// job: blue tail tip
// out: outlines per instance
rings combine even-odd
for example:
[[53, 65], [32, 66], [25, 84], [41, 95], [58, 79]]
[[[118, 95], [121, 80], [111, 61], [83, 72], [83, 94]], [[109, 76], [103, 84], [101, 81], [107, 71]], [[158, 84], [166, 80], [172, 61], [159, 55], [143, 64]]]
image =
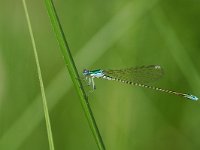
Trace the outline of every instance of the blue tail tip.
[[188, 95], [183, 96], [191, 100], [196, 101], [198, 100], [198, 97], [190, 94], [186, 94]]

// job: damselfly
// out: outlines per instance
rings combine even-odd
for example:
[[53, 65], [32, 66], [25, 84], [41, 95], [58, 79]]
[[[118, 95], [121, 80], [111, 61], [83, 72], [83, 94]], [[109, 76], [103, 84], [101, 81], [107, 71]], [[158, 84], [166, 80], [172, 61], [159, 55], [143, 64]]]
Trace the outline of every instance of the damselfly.
[[83, 70], [83, 74], [88, 81], [88, 85], [92, 85], [92, 90], [96, 89], [95, 83], [94, 82], [94, 78], [102, 78], [104, 79], [117, 81], [132, 85], [151, 89], [167, 93], [172, 94], [186, 98], [192, 100], [197, 101], [198, 99], [199, 98], [195, 96], [190, 94], [182, 93], [170, 90], [164, 89], [161, 88], [148, 85], [147, 84], [147, 83], [155, 81], [159, 79], [164, 74], [163, 70], [160, 66], [156, 65], [150, 65], [148, 66], [144, 66], [135, 68], [131, 68], [116, 70], [105, 70], [99, 69], [90, 71], [90, 70], [85, 69]]

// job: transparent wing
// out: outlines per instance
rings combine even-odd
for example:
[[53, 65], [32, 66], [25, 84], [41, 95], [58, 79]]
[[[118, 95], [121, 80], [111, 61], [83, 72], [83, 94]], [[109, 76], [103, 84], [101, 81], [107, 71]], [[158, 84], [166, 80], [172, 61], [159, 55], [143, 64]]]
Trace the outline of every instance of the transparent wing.
[[150, 65], [148, 66], [143, 66], [134, 68], [130, 68], [117, 70], [110, 70], [104, 71], [104, 74], [110, 77], [115, 78], [116, 78], [127, 81], [131, 81], [131, 82], [144, 84], [146, 83], [153, 82], [159, 79], [164, 75], [164, 71], [163, 70], [160, 66], [156, 65]]

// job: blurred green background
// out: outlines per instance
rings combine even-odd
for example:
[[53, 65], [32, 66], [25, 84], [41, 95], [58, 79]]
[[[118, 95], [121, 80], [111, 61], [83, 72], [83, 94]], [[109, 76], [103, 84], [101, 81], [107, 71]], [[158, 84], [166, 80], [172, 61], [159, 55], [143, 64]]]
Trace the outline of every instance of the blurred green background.
[[[116, 69], [153, 64], [161, 65], [165, 71], [165, 77], [153, 85], [165, 88], [185, 92], [189, 92], [200, 97], [200, 41], [200, 1], [192, 0], [123, 0], [84, 0], [69, 0], [67, 1], [55, 1], [56, 8], [80, 74], [84, 68], [93, 69]], [[110, 81], [96, 79], [97, 90], [90, 95], [90, 103], [101, 134], [107, 149], [113, 150], [200, 150], [200, 144], [200, 113], [199, 102], [194, 102], [172, 95]], [[0, 117], [0, 150], [48, 150], [48, 142], [40, 91], [39, 84], [33, 52], [24, 11], [21, 1], [12, 1], [0, 0]], [[70, 77], [66, 68], [55, 37], [45, 8], [44, 1], [40, 0], [31, 1], [27, 0], [28, 7], [39, 56], [49, 109], [54, 141], [56, 150], [93, 150], [98, 149], [84, 114], [78, 97], [72, 84]]]

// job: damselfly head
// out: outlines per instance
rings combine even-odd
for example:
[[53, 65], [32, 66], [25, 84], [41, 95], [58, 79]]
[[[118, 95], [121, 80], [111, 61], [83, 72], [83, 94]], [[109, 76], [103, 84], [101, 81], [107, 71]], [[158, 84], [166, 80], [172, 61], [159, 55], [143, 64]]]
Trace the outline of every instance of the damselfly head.
[[83, 75], [85, 76], [89, 75], [89, 73], [90, 71], [86, 69], [83, 70]]

